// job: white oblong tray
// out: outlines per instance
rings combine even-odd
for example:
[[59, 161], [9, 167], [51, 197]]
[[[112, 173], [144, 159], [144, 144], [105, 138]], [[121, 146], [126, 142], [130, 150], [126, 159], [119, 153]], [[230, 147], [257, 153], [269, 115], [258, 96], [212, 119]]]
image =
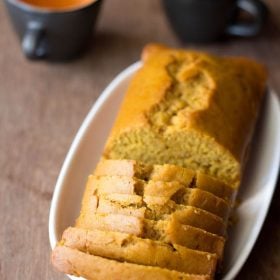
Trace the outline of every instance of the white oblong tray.
[[[269, 90], [264, 102], [260, 120], [257, 126], [250, 157], [240, 191], [239, 198], [241, 202], [237, 210], [238, 222], [230, 231], [226, 248], [222, 280], [230, 280], [235, 277], [248, 257], [255, 243], [266, 217], [276, 184], [280, 160], [280, 108], [277, 96], [273, 91]], [[51, 204], [49, 220], [49, 236], [52, 249], [60, 239], [63, 231], [67, 227], [73, 225], [79, 213], [80, 204], [87, 177], [93, 170], [100, 157], [105, 142], [113, 123], [123, 96], [130, 80], [134, 73], [141, 67], [141, 63], [137, 62], [123, 71], [109, 84], [92, 108], [81, 126], [74, 140], [66, 157], [56, 184]], [[68, 276], [72, 279], [82, 279], [72, 276]]]

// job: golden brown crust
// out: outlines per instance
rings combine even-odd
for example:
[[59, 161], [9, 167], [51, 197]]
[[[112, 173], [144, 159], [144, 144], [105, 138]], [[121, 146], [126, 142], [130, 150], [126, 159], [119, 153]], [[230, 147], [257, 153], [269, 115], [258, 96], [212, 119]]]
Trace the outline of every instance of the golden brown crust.
[[57, 246], [52, 253], [52, 263], [56, 269], [65, 273], [83, 277], [89, 280], [101, 280], [108, 279], [121, 280], [125, 279], [134, 280], [149, 280], [153, 279], [160, 280], [211, 280], [211, 277], [204, 275], [193, 275], [161, 268], [127, 263], [123, 263], [112, 260], [110, 260], [100, 257], [91, 255], [63, 246]]
[[144, 62], [148, 60], [151, 57], [157, 53], [161, 51], [169, 49], [165, 45], [161, 44], [155, 44], [151, 43], [147, 45], [146, 45], [143, 50], [141, 54], [141, 60]]

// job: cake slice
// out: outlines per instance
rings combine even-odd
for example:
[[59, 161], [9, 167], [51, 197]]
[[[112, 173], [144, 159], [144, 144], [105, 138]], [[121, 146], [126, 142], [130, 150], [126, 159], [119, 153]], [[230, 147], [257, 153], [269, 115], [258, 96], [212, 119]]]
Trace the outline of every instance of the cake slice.
[[119, 176], [135, 177], [140, 179], [144, 179], [148, 178], [150, 173], [152, 169], [152, 166], [145, 164], [143, 164], [134, 160], [120, 160], [116, 159], [112, 160], [101, 159], [98, 163], [93, 173], [96, 176], [114, 175]]
[[237, 194], [237, 190], [231, 187], [220, 180], [205, 174], [201, 172], [197, 172], [196, 175], [194, 183], [195, 187], [204, 190], [213, 194], [227, 201], [232, 205], [235, 200]]
[[119, 176], [115, 175], [110, 176], [99, 176], [91, 175], [88, 179], [88, 188], [92, 190], [91, 193], [100, 194], [109, 194], [113, 193], [122, 194], [139, 194], [143, 193], [144, 183], [144, 181], [134, 177]]
[[124, 215], [137, 217], [141, 218], [145, 218], [146, 208], [147, 207], [142, 207], [140, 206], [138, 207], [132, 204], [129, 204], [129, 201], [125, 202], [126, 203], [121, 203], [114, 201], [111, 200], [107, 198], [102, 198], [102, 196], [99, 200], [98, 206], [96, 210], [96, 213], [105, 214], [120, 214]]
[[168, 182], [161, 181], [157, 181], [149, 180], [145, 185], [144, 183], [144, 188], [143, 193], [144, 197], [147, 196], [165, 197], [169, 199], [179, 191], [182, 190], [182, 191], [185, 190], [185, 189], [184, 185], [176, 181]]
[[156, 228], [160, 228], [164, 227], [164, 230], [160, 229], [158, 234], [160, 235], [159, 240], [161, 240], [168, 243], [181, 245], [191, 249], [212, 253], [216, 254], [220, 262], [222, 261], [223, 257], [225, 242], [225, 238], [212, 233], [210, 233], [202, 229], [188, 225], [183, 225], [175, 219], [171, 219], [165, 224], [159, 222]]
[[160, 165], [156, 164], [158, 165], [154, 165], [149, 177], [150, 180], [160, 181], [171, 182], [176, 181], [188, 187], [192, 185], [195, 175], [196, 177], [196, 173], [194, 170], [173, 165], [169, 164], [164, 164]]
[[[231, 211], [231, 206], [229, 203], [222, 199], [206, 191], [196, 188], [192, 189], [186, 189], [184, 194], [183, 197], [181, 197], [177, 198], [177, 202], [178, 201], [182, 204], [191, 206], [205, 210], [220, 217], [226, 222], [227, 222], [229, 215]], [[176, 202], [176, 197], [175, 200]]]
[[121, 214], [99, 214], [101, 213], [89, 214], [85, 213], [84, 217], [80, 215], [76, 222], [76, 227], [92, 230], [97, 229], [107, 231], [117, 231], [136, 235], [137, 236], [141, 236], [143, 233], [144, 223], [144, 219], [133, 216], [129, 216]]
[[161, 242], [148, 239], [143, 239], [129, 234], [96, 230], [88, 230], [76, 228], [68, 228], [63, 234], [61, 243], [65, 246], [90, 254], [116, 260], [150, 266], [156, 266], [193, 274], [203, 274], [213, 276], [216, 268], [217, 259], [216, 255], [186, 248], [186, 247], [175, 244], [172, 245]]
[[180, 223], [185, 225], [189, 225], [195, 227], [200, 228], [214, 234], [216, 234], [220, 236], [225, 236], [226, 234], [226, 225], [221, 218], [204, 210], [189, 206], [187, 206], [183, 209], [177, 211], [172, 214], [171, 213], [171, 218], [173, 218], [179, 222]]
[[135, 280], [149, 280], [153, 279], [162, 280], [211, 280], [212, 277], [205, 275], [193, 275], [163, 268], [133, 264], [111, 260], [97, 256], [95, 256], [64, 246], [57, 246], [52, 253], [52, 263], [57, 270], [69, 274], [77, 276], [81, 276], [89, 280], [98, 280], [109, 279], [120, 280], [124, 279]]

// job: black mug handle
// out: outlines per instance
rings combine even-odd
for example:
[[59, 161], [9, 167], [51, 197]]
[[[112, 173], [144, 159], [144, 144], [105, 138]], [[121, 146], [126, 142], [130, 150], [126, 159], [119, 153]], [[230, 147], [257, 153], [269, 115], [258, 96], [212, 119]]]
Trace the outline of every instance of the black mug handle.
[[46, 57], [47, 53], [47, 49], [45, 44], [43, 43], [43, 39], [45, 35], [45, 31], [43, 25], [40, 23], [36, 21], [32, 21], [27, 24], [27, 28], [24, 35], [22, 39], [22, 49], [24, 53], [28, 58], [33, 59], [40, 59]]
[[243, 22], [238, 23], [234, 23], [228, 26], [226, 30], [226, 33], [230, 35], [240, 36], [244, 37], [257, 35], [260, 31], [267, 17], [268, 11], [268, 9], [266, 5], [260, 0], [237, 0], [236, 4], [238, 9], [242, 10], [250, 14], [254, 17], [254, 21], [251, 23], [241, 23]]

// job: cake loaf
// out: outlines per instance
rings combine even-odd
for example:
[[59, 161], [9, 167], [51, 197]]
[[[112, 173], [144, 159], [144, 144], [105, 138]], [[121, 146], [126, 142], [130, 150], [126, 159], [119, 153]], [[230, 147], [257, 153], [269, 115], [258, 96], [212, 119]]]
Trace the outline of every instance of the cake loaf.
[[145, 47], [142, 56], [143, 65], [133, 78], [129, 86], [119, 113], [104, 150], [104, 157], [108, 159], [134, 159], [145, 163], [158, 164], [168, 163], [199, 170], [222, 180], [235, 187], [239, 186], [243, 167], [245, 162], [262, 98], [265, 92], [266, 72], [263, 66], [251, 60], [244, 58], [224, 58], [193, 51], [188, 51], [168, 48], [164, 46], [152, 44]]
[[160, 45], [149, 45], [144, 49], [142, 57], [143, 65], [132, 79], [118, 116], [104, 149], [104, 156], [88, 179], [82, 202], [81, 211], [74, 227], [67, 228], [52, 254], [52, 263], [60, 271], [93, 280], [110, 279], [182, 279], [191, 280], [214, 279], [222, 264], [229, 216], [236, 197], [258, 113], [265, 90], [266, 71], [260, 64], [244, 58], [222, 58], [198, 52], [171, 49]]

